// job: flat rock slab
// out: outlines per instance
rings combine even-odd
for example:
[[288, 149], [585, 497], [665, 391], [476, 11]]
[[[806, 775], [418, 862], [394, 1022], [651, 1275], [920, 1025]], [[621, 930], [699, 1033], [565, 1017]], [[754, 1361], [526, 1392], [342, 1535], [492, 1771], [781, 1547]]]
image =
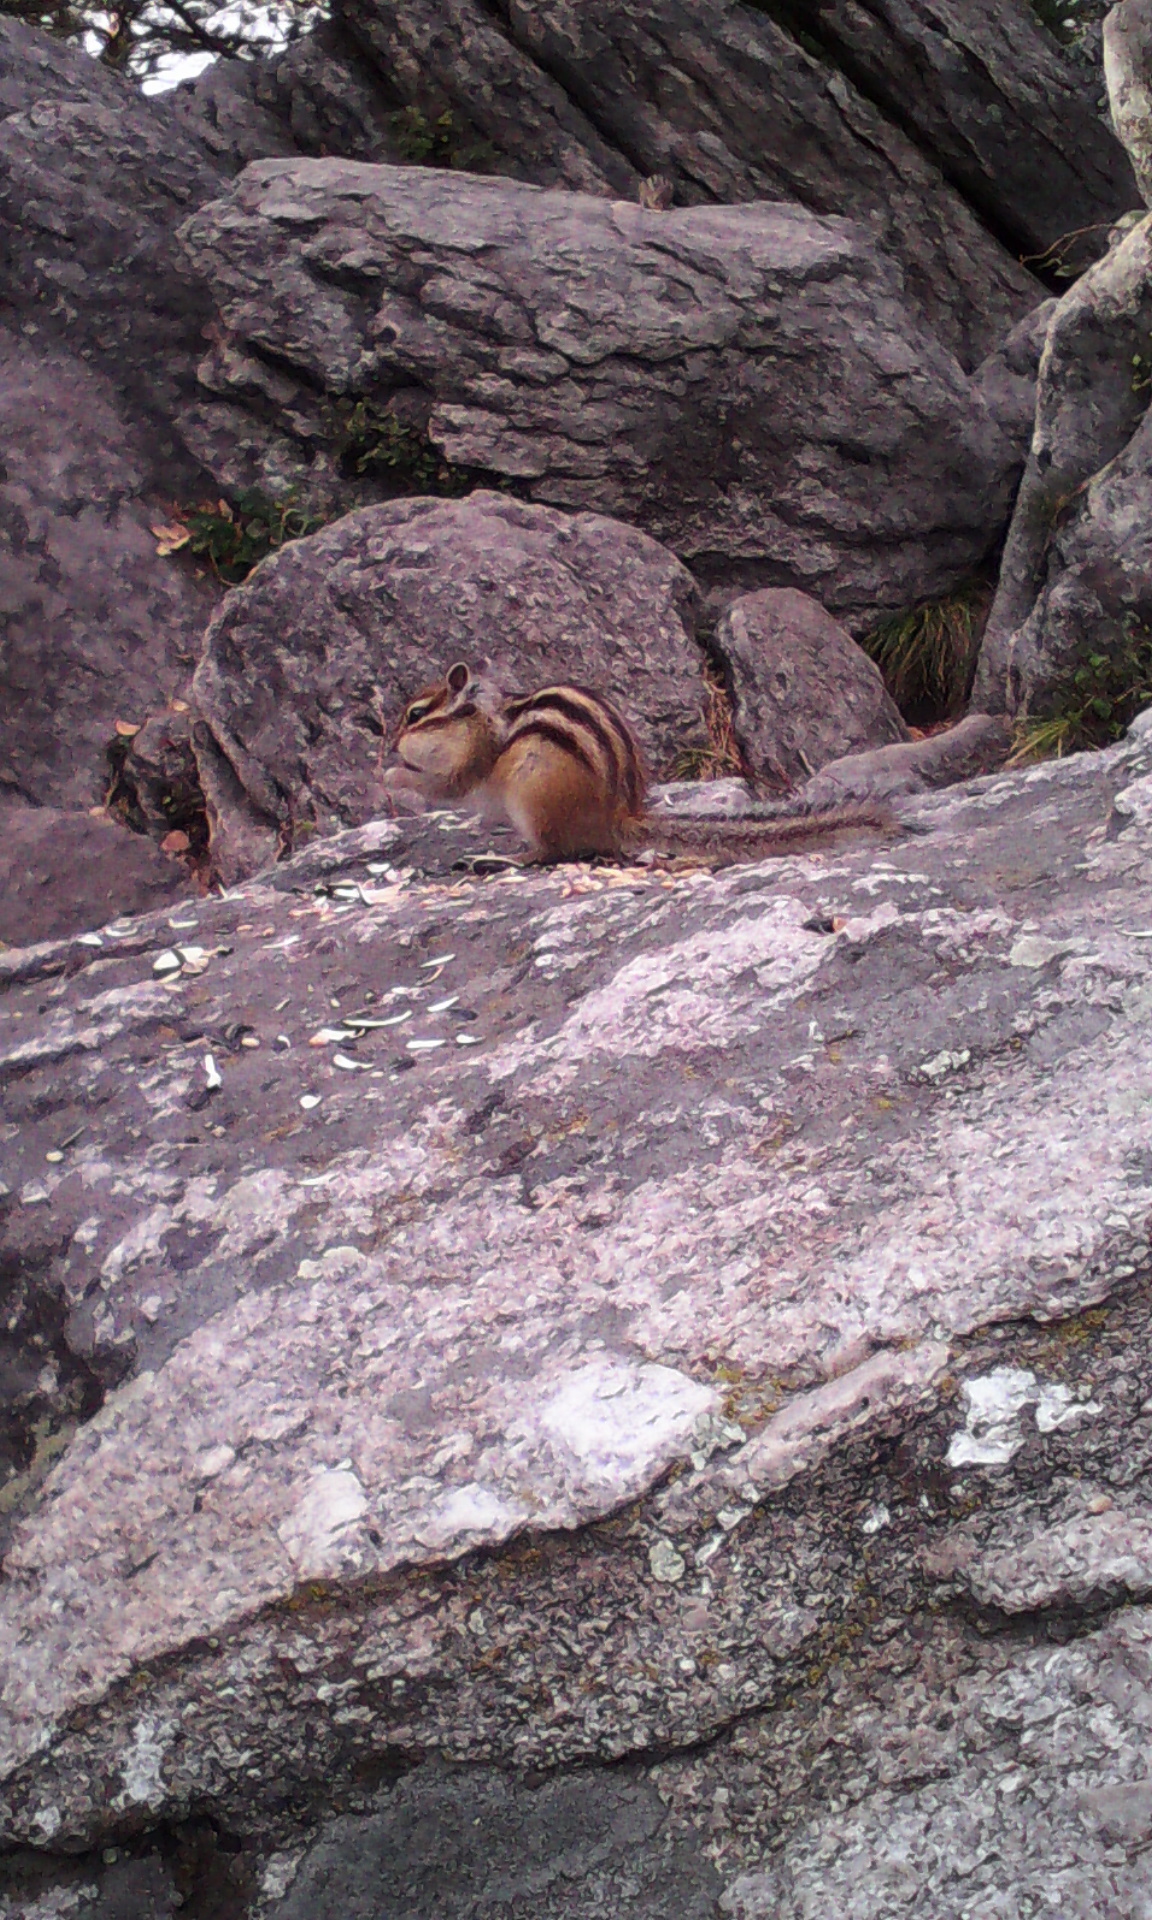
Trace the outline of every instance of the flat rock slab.
[[[418, 111], [445, 102], [458, 156], [478, 145], [488, 168], [536, 182], [635, 200], [639, 177], [656, 172], [668, 180], [678, 205], [787, 202], [860, 221], [900, 265], [915, 311], [968, 367], [977, 364], [1035, 297], [1036, 283], [1019, 261], [1077, 225], [1110, 219], [1132, 189], [1123, 159], [1051, 38], [1022, 18], [1006, 31], [981, 0], [966, 0], [943, 16], [926, 4], [886, 11], [880, 21], [825, 5], [815, 28], [826, 48], [846, 30], [855, 40], [840, 70], [767, 10], [698, 0], [535, 0], [494, 9], [480, 0], [353, 0], [342, 19], [388, 80]], [[1060, 154], [1044, 182], [1049, 207], [1089, 209], [1029, 246], [1002, 204], [1031, 163], [1034, 195], [1039, 120], [1059, 126]], [[957, 190], [956, 145], [972, 158], [973, 131], [980, 152], [980, 218]], [[896, 100], [886, 99], [874, 69], [885, 63], [894, 76]], [[906, 70], [926, 40], [931, 52], [909, 84]], [[981, 63], [965, 74], [966, 41], [980, 47]], [[1029, 138], [1018, 131], [1026, 87]], [[860, 88], [861, 42], [870, 72]], [[1011, 251], [993, 233], [1013, 232]]]
[[908, 730], [886, 689], [878, 668], [837, 621], [807, 595], [786, 589], [739, 596], [726, 610], [717, 626], [714, 644], [729, 674], [733, 693], [733, 729], [748, 769], [755, 777], [788, 787], [801, 784], [829, 761], [870, 748], [879, 748], [909, 740]]
[[988, 550], [1004, 524], [1025, 440], [907, 304], [900, 276], [865, 226], [778, 203], [662, 211], [487, 177], [326, 161], [258, 163], [182, 229], [190, 261], [212, 289], [229, 340], [204, 362], [196, 444], [211, 465], [215, 408], [230, 446], [244, 417], [255, 436], [273, 434], [273, 476], [327, 499], [339, 442], [331, 411], [334, 398], [421, 401], [432, 440], [454, 464], [507, 477], [536, 500], [620, 516], [656, 536], [711, 582], [802, 587], [854, 627], [948, 588]]
[[213, 736], [197, 748], [216, 819], [215, 859], [229, 882], [273, 856], [278, 841], [365, 821], [385, 806], [390, 744], [407, 701], [461, 658], [474, 666], [489, 658], [509, 692], [526, 692], [559, 679], [594, 685], [618, 701], [635, 725], [639, 742], [654, 771], [668, 771], [682, 752], [703, 742], [703, 656], [695, 643], [696, 591], [691, 575], [668, 550], [635, 529], [593, 513], [570, 515], [481, 491], [459, 501], [416, 499], [364, 509], [280, 551], [224, 603], [208, 631], [195, 681], [195, 701]]
[[[455, 869], [477, 840], [451, 816], [371, 825], [316, 847], [238, 892], [107, 931], [100, 946], [63, 943], [4, 956], [5, 1246], [36, 1282], [8, 1337], [33, 1347], [54, 1312], [58, 1365], [82, 1363], [107, 1396], [90, 1419], [48, 1384], [5, 1499], [14, 1517], [1, 1586], [3, 1835], [70, 1847], [209, 1807], [245, 1831], [399, 1752], [541, 1767], [688, 1745], [789, 1690], [852, 1602], [851, 1555], [821, 1474], [931, 1415], [923, 1471], [988, 1438], [989, 1389], [954, 1406], [953, 1352], [990, 1325], [1055, 1320], [1107, 1299], [1147, 1262], [1152, 1175], [1144, 1114], [1149, 1067], [1152, 739], [1145, 726], [1124, 747], [916, 802], [928, 834], [894, 846], [700, 875], [584, 868], [484, 877]], [[1040, 1387], [999, 1408], [1001, 1462], [1025, 1446], [1045, 1480], [1050, 1450], [1110, 1426], [1052, 1355], [1032, 1368], [1060, 1417], [1039, 1424]]]

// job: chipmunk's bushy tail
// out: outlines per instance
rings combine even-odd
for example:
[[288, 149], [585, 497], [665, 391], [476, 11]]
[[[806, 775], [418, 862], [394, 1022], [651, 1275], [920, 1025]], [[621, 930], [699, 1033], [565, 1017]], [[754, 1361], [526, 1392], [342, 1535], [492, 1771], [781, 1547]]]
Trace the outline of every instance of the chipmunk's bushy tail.
[[634, 846], [668, 854], [696, 854], [726, 862], [743, 861], [802, 853], [818, 848], [853, 844], [864, 838], [895, 837], [904, 830], [892, 810], [877, 802], [849, 802], [840, 806], [808, 809], [787, 806], [734, 818], [711, 818], [652, 813], [635, 823]]

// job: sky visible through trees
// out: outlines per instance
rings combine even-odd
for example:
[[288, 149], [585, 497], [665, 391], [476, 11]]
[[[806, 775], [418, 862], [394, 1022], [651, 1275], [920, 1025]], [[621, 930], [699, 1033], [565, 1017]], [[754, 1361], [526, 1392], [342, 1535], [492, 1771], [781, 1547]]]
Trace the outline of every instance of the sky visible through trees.
[[94, 57], [136, 79], [147, 93], [160, 91], [197, 74], [219, 56], [234, 57], [267, 52], [291, 42], [316, 24], [328, 9], [316, 0], [233, 0], [221, 8], [217, 0], [123, 0], [115, 10], [83, 0], [0, 0], [0, 14], [26, 21], [86, 49]]

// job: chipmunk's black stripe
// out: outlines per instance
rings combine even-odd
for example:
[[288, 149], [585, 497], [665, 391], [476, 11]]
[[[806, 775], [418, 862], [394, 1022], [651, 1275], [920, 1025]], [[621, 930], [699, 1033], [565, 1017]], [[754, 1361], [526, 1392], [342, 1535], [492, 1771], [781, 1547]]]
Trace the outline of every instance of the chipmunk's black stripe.
[[529, 717], [516, 725], [507, 744], [508, 748], [529, 736], [536, 736], [544, 739], [578, 759], [595, 775], [601, 772], [589, 752], [564, 728], [554, 725], [546, 720]]
[[573, 685], [570, 690], [573, 699], [565, 688], [547, 688], [512, 705], [507, 710], [510, 718], [552, 711], [579, 727], [584, 727], [604, 752], [614, 798], [622, 786], [629, 811], [637, 810], [640, 799], [637, 753], [629, 730], [608, 702], [588, 689]]
[[475, 703], [466, 702], [447, 712], [432, 713], [411, 724], [423, 731], [439, 728], [449, 725], [461, 718], [473, 716], [477, 710]]

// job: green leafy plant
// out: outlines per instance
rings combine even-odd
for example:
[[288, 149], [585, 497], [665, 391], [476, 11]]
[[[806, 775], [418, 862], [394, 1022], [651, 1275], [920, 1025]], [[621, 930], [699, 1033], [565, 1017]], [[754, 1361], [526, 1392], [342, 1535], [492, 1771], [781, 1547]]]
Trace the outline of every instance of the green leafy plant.
[[924, 722], [957, 716], [963, 709], [975, 667], [980, 640], [992, 592], [986, 581], [972, 580], [948, 596], [927, 603], [877, 625], [860, 643], [880, 669], [892, 698], [907, 718]]
[[451, 495], [465, 492], [473, 483], [467, 471], [453, 467], [418, 428], [403, 423], [387, 410], [364, 398], [352, 404], [344, 403], [337, 407], [337, 441], [340, 460], [345, 470], [360, 476], [372, 474], [391, 478], [418, 492]]
[[400, 157], [412, 164], [461, 170], [482, 168], [492, 160], [495, 152], [488, 143], [481, 141], [465, 142], [451, 107], [432, 119], [418, 106], [409, 104], [389, 117]]
[[1152, 702], [1152, 632], [1135, 621], [1128, 623], [1124, 646], [1111, 653], [1093, 652], [1074, 668], [1050, 695], [1045, 713], [1023, 718], [1016, 727], [1014, 747], [1008, 765], [1016, 765], [1108, 745], [1120, 738], [1139, 712]]
[[326, 523], [323, 517], [312, 514], [299, 505], [292, 493], [274, 500], [256, 488], [241, 491], [232, 504], [222, 498], [190, 508], [176, 509], [171, 524], [153, 526], [161, 556], [184, 550], [207, 560], [218, 577], [230, 585], [241, 584], [260, 561], [283, 545], [316, 531]]

